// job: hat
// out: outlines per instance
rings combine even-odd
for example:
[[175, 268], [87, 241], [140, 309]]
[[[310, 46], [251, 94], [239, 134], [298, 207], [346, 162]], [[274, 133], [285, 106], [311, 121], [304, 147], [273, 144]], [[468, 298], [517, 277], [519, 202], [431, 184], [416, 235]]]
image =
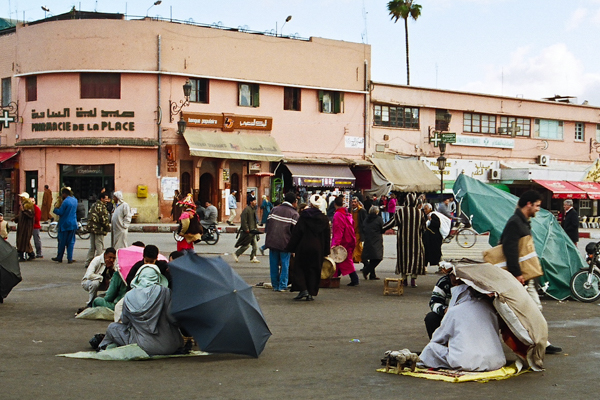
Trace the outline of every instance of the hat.
[[184, 207], [186, 210], [190, 209], [195, 210], [196, 208], [196, 206], [193, 200], [192, 195], [191, 193], [190, 193], [182, 200], [177, 203], [180, 207]]
[[29, 199], [30, 197], [30, 195], [26, 192], [22, 192], [24, 193], [19, 194], [19, 197], [26, 198], [24, 199]]

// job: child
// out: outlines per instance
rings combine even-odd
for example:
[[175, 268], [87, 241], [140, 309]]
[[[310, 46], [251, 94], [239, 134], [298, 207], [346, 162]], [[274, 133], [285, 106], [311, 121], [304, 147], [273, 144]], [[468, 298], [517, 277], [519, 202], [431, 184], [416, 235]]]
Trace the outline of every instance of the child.
[[8, 236], [8, 222], [4, 220], [3, 215], [4, 214], [0, 213], [0, 236], [2, 239], [7, 240]]

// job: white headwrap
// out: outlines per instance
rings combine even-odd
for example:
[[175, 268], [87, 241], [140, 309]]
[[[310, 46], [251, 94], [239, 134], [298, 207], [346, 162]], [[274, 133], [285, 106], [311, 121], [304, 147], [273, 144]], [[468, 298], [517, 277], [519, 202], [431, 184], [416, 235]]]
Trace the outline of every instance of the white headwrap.
[[122, 202], [123, 200], [123, 195], [121, 191], [116, 191], [113, 193], [113, 197], [117, 198], [119, 202]]
[[325, 214], [327, 213], [327, 204], [325, 199], [322, 195], [315, 194], [311, 196], [309, 200], [309, 204], [313, 207], [318, 209]]

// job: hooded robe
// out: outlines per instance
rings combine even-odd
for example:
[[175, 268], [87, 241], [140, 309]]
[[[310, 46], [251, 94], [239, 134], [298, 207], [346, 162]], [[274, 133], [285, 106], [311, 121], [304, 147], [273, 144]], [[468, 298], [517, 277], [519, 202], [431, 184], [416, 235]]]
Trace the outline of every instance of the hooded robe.
[[341, 275], [344, 276], [356, 271], [355, 270], [353, 259], [353, 254], [356, 244], [356, 237], [354, 229], [354, 225], [352, 215], [347, 212], [346, 208], [337, 208], [332, 221], [332, 235], [331, 246], [334, 247], [340, 245], [346, 249], [347, 253], [347, 258], [342, 262], [336, 264], [337, 268], [337, 276]]
[[387, 230], [397, 226], [397, 253], [396, 274], [417, 275], [423, 275], [426, 273], [423, 241], [422, 236], [426, 222], [424, 212], [416, 207], [416, 197], [415, 193], [409, 193], [406, 198], [405, 205], [398, 208], [393, 217], [385, 224], [383, 229]]

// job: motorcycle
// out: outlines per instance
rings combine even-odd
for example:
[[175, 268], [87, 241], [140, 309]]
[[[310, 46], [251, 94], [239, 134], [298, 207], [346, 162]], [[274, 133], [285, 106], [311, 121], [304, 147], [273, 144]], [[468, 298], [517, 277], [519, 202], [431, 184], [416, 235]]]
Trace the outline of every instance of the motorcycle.
[[[77, 222], [78, 226], [76, 232], [77, 236], [81, 239], [86, 240], [90, 238], [90, 233], [87, 229], [87, 219], [83, 219]], [[58, 236], [58, 222], [54, 221], [50, 223], [48, 230], [48, 235], [55, 240]]]
[[[195, 243], [199, 243], [203, 241], [210, 245], [216, 245], [219, 240], [220, 234], [215, 223], [204, 229], [204, 232], [199, 240], [195, 241]], [[178, 231], [173, 231], [174, 238], [177, 242], [184, 240], [183, 236], [179, 235]]]

